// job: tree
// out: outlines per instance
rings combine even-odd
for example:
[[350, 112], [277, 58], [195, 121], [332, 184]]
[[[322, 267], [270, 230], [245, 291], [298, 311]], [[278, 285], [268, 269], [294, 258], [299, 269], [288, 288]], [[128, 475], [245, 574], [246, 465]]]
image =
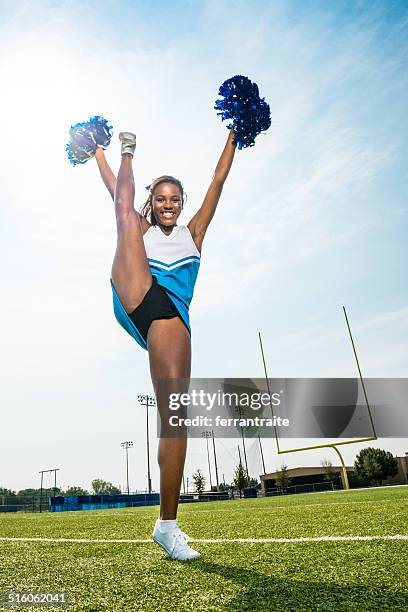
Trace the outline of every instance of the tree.
[[226, 484], [225, 485], [222, 481], [219, 485], [219, 490], [220, 492], [229, 490], [231, 488], [230, 485]]
[[[18, 491], [18, 496], [24, 496], [29, 497], [40, 496], [41, 492], [41, 488], [29, 488]], [[62, 490], [58, 487], [54, 488], [55, 487], [45, 488], [43, 486], [42, 493], [43, 497], [54, 496], [54, 490], [56, 495], [60, 495]]]
[[200, 493], [205, 490], [203, 489], [205, 488], [206, 480], [200, 469], [198, 469], [196, 473], [192, 475], [193, 480], [195, 488], [196, 493]]
[[240, 493], [240, 497], [242, 497], [242, 491], [244, 488], [248, 486], [248, 477], [246, 471], [243, 466], [241, 461], [235, 469], [234, 474], [233, 482], [235, 486], [236, 486]]
[[79, 486], [70, 486], [66, 491], [62, 492], [62, 495], [68, 496], [83, 495], [89, 495], [88, 491]]
[[102, 479], [94, 479], [91, 483], [93, 493], [99, 495], [103, 495], [120, 494], [122, 491], [111, 483]]
[[251, 477], [249, 480], [248, 486], [251, 487], [255, 488], [259, 488], [260, 486], [260, 485], [257, 479]]
[[15, 496], [16, 494], [16, 492], [11, 490], [11, 489], [4, 488], [0, 487], [0, 496]]
[[0, 487], [0, 505], [6, 506], [8, 503], [10, 501], [5, 498], [12, 497], [12, 498], [16, 497], [16, 492], [6, 488]]
[[[40, 489], [30, 488], [26, 488], [28, 489], [19, 490], [18, 492], [18, 496], [32, 496], [39, 495], [40, 493]], [[45, 490], [46, 489], [43, 489], [43, 494]]]
[[396, 475], [398, 471], [398, 462], [391, 452], [370, 447], [361, 450], [357, 456], [354, 465], [355, 471], [358, 477], [368, 481], [374, 481], [376, 485], [381, 485], [383, 480], [390, 476]]
[[337, 478], [337, 473], [333, 468], [332, 462], [331, 461], [327, 459], [323, 459], [321, 462], [321, 466], [322, 466], [325, 472], [325, 479], [328, 480], [332, 482], [336, 480]]
[[276, 483], [277, 487], [281, 488], [285, 488], [289, 486], [292, 480], [289, 475], [288, 470], [288, 466], [282, 463], [280, 471], [277, 472], [276, 481]]

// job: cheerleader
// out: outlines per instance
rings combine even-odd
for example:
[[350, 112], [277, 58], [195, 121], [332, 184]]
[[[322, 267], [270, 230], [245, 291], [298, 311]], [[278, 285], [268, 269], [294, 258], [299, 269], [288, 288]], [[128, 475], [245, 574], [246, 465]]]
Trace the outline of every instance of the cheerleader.
[[[151, 376], [161, 415], [167, 414], [168, 405], [163, 405], [157, 387], [158, 379], [189, 380], [191, 372], [191, 331], [189, 317], [189, 309], [200, 264], [202, 244], [208, 227], [213, 217], [234, 158], [234, 133], [231, 129], [201, 207], [186, 225], [178, 225], [178, 219], [184, 207], [184, 190], [180, 180], [166, 174], [155, 179], [149, 187], [149, 196], [139, 213], [134, 208], [135, 188], [132, 163], [136, 145], [136, 136], [129, 132], [120, 133], [121, 151], [121, 165], [116, 179], [106, 160], [103, 148], [96, 148], [95, 156], [102, 179], [114, 200], [117, 231], [117, 245], [111, 272], [111, 280], [115, 316], [123, 328], [148, 352]], [[171, 558], [185, 561], [201, 556], [188, 545], [188, 536], [177, 527], [176, 517], [186, 453], [187, 440], [185, 436], [159, 438], [158, 459], [160, 471], [160, 516], [154, 528], [153, 539], [164, 548]]]
[[[167, 174], [156, 178], [148, 188], [148, 198], [139, 212], [134, 209], [135, 188], [132, 163], [136, 147], [136, 136], [129, 131], [118, 134], [121, 145], [121, 165], [116, 179], [106, 160], [104, 150], [110, 143], [112, 133], [106, 119], [97, 115], [88, 121], [71, 126], [70, 141], [66, 148], [71, 165], [82, 164], [95, 157], [103, 181], [114, 201], [117, 231], [117, 245], [111, 272], [111, 283], [115, 316], [120, 324], [140, 346], [148, 351], [151, 376], [163, 430], [168, 419], [168, 393], [162, 393], [158, 383], [161, 378], [173, 385], [172, 391], [187, 391], [191, 373], [191, 335], [189, 309], [201, 260], [202, 245], [208, 227], [214, 215], [234, 158], [235, 150], [253, 146], [256, 136], [270, 127], [270, 109], [264, 98], [260, 98], [257, 85], [244, 76], [236, 75], [222, 84], [218, 94], [224, 98], [216, 101], [215, 106], [223, 120], [231, 118], [228, 137], [202, 204], [187, 225], [179, 225], [178, 220], [185, 203], [184, 185], [176, 178]], [[186, 434], [159, 437], [158, 460], [160, 471], [160, 515], [153, 530], [153, 540], [163, 547], [171, 558], [183, 561], [199, 558], [200, 554], [188, 545], [189, 537], [179, 529], [176, 518], [187, 444]]]

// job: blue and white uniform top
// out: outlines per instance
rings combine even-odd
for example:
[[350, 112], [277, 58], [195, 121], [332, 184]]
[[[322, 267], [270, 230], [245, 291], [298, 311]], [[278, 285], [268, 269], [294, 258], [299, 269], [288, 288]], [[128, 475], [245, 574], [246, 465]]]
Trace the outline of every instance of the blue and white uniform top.
[[[173, 303], [190, 332], [189, 307], [192, 298], [200, 264], [201, 256], [186, 225], [175, 225], [168, 236], [157, 226], [152, 225], [144, 235], [144, 243], [148, 262], [152, 276], [156, 276], [158, 284], [162, 286]], [[115, 315], [120, 323], [144, 349], [148, 348], [146, 343], [126, 313], [117, 296], [116, 292], [112, 286], [113, 291]]]
[[200, 254], [187, 227], [182, 225], [176, 225], [168, 236], [157, 226], [151, 226], [144, 235], [144, 241], [148, 262], [152, 275], [156, 276], [159, 285], [165, 288], [166, 292], [176, 307], [190, 332], [188, 309], [192, 298], [200, 264]]

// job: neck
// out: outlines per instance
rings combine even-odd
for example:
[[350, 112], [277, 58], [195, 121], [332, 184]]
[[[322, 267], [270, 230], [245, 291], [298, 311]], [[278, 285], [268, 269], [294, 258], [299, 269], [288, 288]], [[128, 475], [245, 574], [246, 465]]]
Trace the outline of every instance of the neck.
[[175, 225], [171, 226], [167, 226], [159, 225], [158, 223], [158, 226], [162, 232], [166, 234], [166, 235], [170, 235], [175, 227], [176, 227]]

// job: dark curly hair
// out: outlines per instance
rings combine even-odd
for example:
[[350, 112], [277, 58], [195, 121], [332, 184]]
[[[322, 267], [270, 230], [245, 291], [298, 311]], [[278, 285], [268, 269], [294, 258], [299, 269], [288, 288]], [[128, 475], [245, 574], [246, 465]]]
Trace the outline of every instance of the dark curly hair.
[[162, 175], [152, 181], [151, 185], [148, 187], [149, 191], [149, 195], [146, 201], [140, 209], [140, 214], [145, 218], [153, 225], [157, 225], [157, 221], [154, 215], [152, 202], [153, 196], [154, 191], [157, 186], [162, 183], [171, 183], [178, 187], [181, 195], [182, 201], [182, 210], [186, 199], [186, 195], [181, 181], [174, 177], [169, 175]]

